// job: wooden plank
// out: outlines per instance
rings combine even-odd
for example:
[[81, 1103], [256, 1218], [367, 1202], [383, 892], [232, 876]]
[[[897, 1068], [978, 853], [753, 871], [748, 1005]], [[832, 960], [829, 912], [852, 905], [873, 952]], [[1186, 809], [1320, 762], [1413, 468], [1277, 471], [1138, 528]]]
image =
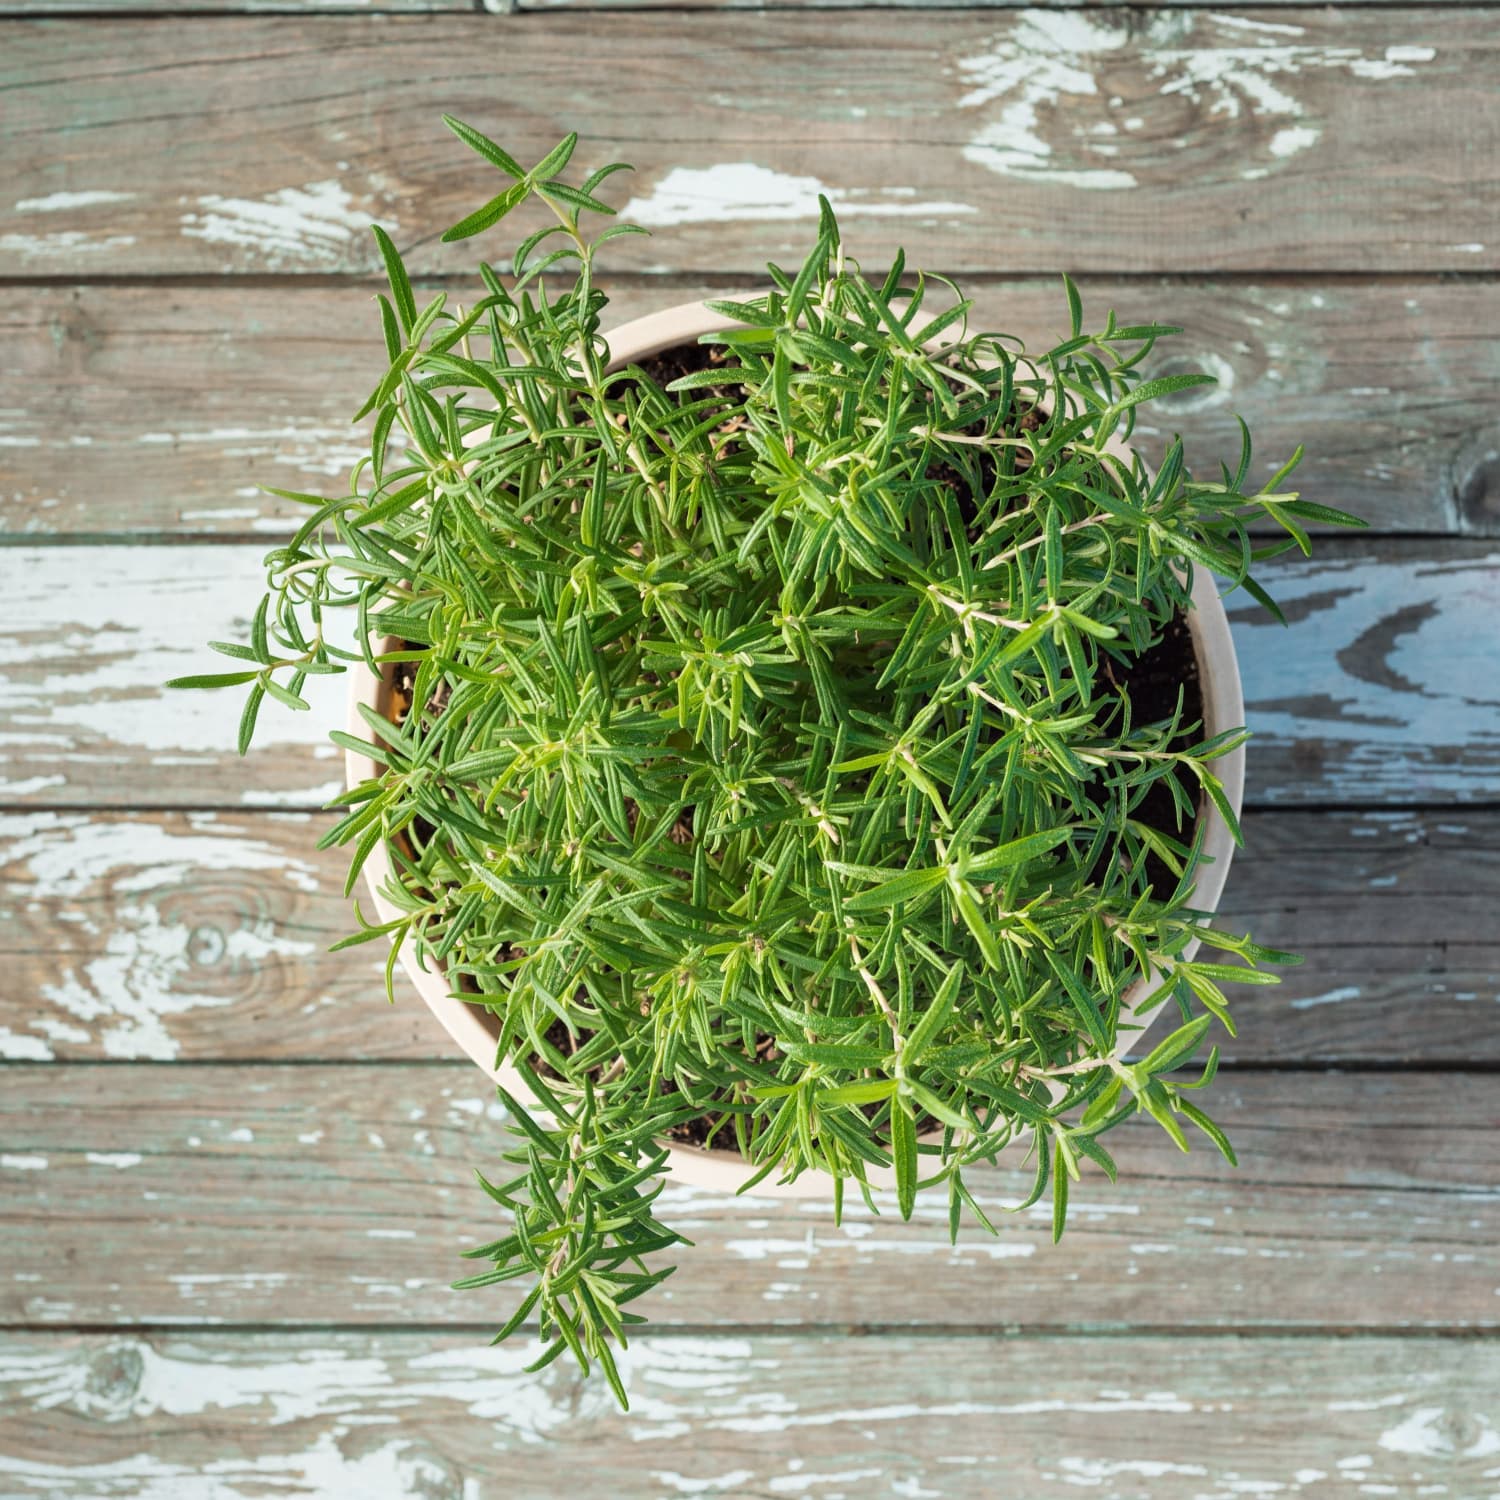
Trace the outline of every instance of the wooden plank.
[[[738, 26], [707, 13], [517, 15], [504, 22], [505, 90], [471, 60], [500, 37], [490, 17], [388, 18], [375, 27], [328, 19], [14, 23], [0, 70], [11, 136], [0, 200], [16, 205], [0, 241], [0, 275], [372, 271], [378, 264], [366, 221], [392, 226], [418, 272], [471, 266], [473, 246], [441, 247], [436, 235], [483, 199], [488, 179], [437, 123], [443, 108], [470, 120], [533, 161], [569, 129], [581, 132], [587, 164], [620, 158], [638, 166], [626, 214], [658, 233], [613, 247], [608, 263], [624, 269], [754, 271], [807, 248], [821, 190], [843, 211], [851, 250], [873, 266], [906, 242], [918, 262], [953, 270], [1136, 272], [1170, 270], [1491, 270], [1500, 264], [1487, 172], [1500, 140], [1496, 30], [1481, 10], [1291, 9], [1273, 20], [1190, 11], [873, 12], [853, 31], [838, 12], [775, 12]], [[192, 121], [160, 151], [162, 120]], [[350, 98], [380, 99], [379, 109], [350, 109]]]
[[[394, 1008], [384, 1001], [383, 964], [370, 949], [329, 955], [327, 946], [353, 928], [342, 894], [345, 855], [312, 847], [323, 824], [307, 814], [99, 814], [40, 811], [0, 815], [0, 1058], [14, 1061], [163, 1060], [453, 1060], [458, 1054], [403, 977]], [[1489, 1020], [1500, 1001], [1500, 933], [1492, 917], [1500, 878], [1500, 814], [1467, 811], [1442, 814], [1261, 812], [1246, 817], [1247, 850], [1237, 857], [1219, 924], [1306, 956], [1278, 987], [1237, 992], [1238, 1037], [1219, 1039], [1225, 1059], [1239, 1064], [1500, 1064], [1500, 1031]]]
[[[992, 1168], [972, 1178], [977, 1198], [1004, 1221], [997, 1241], [972, 1232], [949, 1246], [945, 1194], [924, 1194], [912, 1222], [902, 1223], [889, 1196], [878, 1219], [860, 1204], [835, 1228], [828, 1205], [669, 1188], [661, 1212], [696, 1243], [652, 1304], [654, 1322], [692, 1327], [777, 1323], [1054, 1329], [1462, 1329], [1500, 1324], [1493, 1248], [1500, 1230], [1500, 1099], [1489, 1074], [1240, 1073], [1223, 1076], [1206, 1102], [1237, 1146], [1238, 1172], [1205, 1146], [1185, 1159], [1154, 1123], [1130, 1122], [1110, 1137], [1122, 1174], [1115, 1189], [1094, 1169], [1071, 1191], [1068, 1234], [1053, 1248], [1048, 1204], [1005, 1218], [1030, 1183], [1029, 1170]], [[445, 1066], [10, 1065], [0, 1105], [1, 1321], [13, 1324], [487, 1322], [507, 1315], [510, 1291], [451, 1292], [460, 1249], [492, 1237], [496, 1221], [470, 1170], [496, 1170], [506, 1129], [471, 1065]]]
[[[390, 13], [472, 12], [481, 7], [473, 0], [0, 0], [0, 18], [90, 17], [96, 20], [150, 17], [174, 18], [185, 13], [201, 15], [261, 15], [272, 14], [357, 16], [372, 19]], [[494, 10], [510, 8], [492, 0], [482, 8]]]
[[1338, 549], [1326, 543], [1316, 562], [1267, 569], [1266, 578], [1290, 622], [1287, 631], [1266, 623], [1260, 609], [1232, 608], [1249, 724], [1255, 733], [1249, 772], [1256, 799], [1284, 804], [1317, 800], [1369, 802], [1494, 800], [1500, 763], [1500, 682], [1493, 669], [1500, 656], [1500, 555], [1443, 543], [1391, 544], [1377, 539]]
[[529, 1377], [518, 1349], [486, 1349], [449, 1334], [265, 1334], [15, 1336], [0, 1359], [0, 1479], [15, 1493], [76, 1498], [309, 1493], [322, 1496], [555, 1497], [561, 1465], [586, 1452], [589, 1492], [616, 1496], [813, 1494], [831, 1500], [882, 1495], [940, 1495], [946, 1500], [992, 1500], [999, 1470], [1009, 1494], [1042, 1497], [1077, 1494], [1174, 1500], [1296, 1492], [1299, 1496], [1492, 1494], [1497, 1430], [1491, 1394], [1500, 1380], [1500, 1349], [1481, 1341], [1150, 1338], [838, 1338], [767, 1336], [637, 1338], [623, 1363], [634, 1409], [622, 1415], [595, 1386], [580, 1388], [565, 1363]]
[[[311, 714], [267, 710], [256, 750], [242, 762], [233, 753], [238, 693], [169, 693], [160, 685], [174, 675], [208, 669], [207, 639], [243, 639], [261, 586], [260, 549], [252, 545], [162, 546], [11, 547], [12, 593], [0, 665], [0, 730], [10, 751], [0, 795], [10, 803], [81, 806], [319, 805], [339, 787], [340, 765], [325, 732], [343, 721], [343, 683], [334, 677], [308, 683]], [[1500, 691], [1492, 667], [1500, 655], [1500, 555], [1480, 543], [1356, 537], [1324, 540], [1315, 559], [1269, 563], [1260, 575], [1289, 608], [1290, 630], [1238, 606], [1232, 613], [1251, 727], [1250, 794], [1252, 805], [1500, 801]]]
[[[561, 10], [590, 10], [637, 11], [663, 9], [678, 11], [717, 10], [759, 11], [818, 9], [963, 10], [986, 11], [1018, 8], [1015, 0], [520, 0], [516, 8], [525, 12], [551, 12]], [[1267, 9], [1298, 6], [1303, 0], [1264, 0], [1256, 9]], [[1453, 0], [1401, 0], [1405, 7], [1414, 8], [1440, 4], [1451, 4]], [[1045, 5], [1024, 7], [1028, 9], [1054, 9], [1073, 8], [1069, 0], [1046, 0]], [[1192, 4], [1195, 0], [1162, 0], [1163, 9]], [[1084, 8], [1092, 8], [1110, 0], [1085, 0]], [[1354, 4], [1359, 0], [1331, 0], [1334, 5]]]
[[395, 1008], [384, 1000], [383, 961], [359, 950], [339, 956], [325, 950], [354, 924], [337, 855], [313, 847], [326, 823], [308, 814], [61, 815], [43, 812], [0, 815], [0, 920], [11, 932], [0, 944], [6, 978], [0, 1004], [0, 1059], [37, 1061], [50, 1058], [145, 1059], [454, 1057], [443, 1034], [408, 988]]
[[[366, 433], [349, 425], [383, 352], [369, 284], [282, 284], [274, 286], [14, 286], [0, 289], [0, 333], [10, 354], [0, 374], [0, 532], [46, 535], [212, 536], [289, 530], [294, 507], [257, 489], [258, 484], [322, 493], [341, 488]], [[1500, 325], [1500, 283], [1355, 280], [1139, 282], [1096, 277], [1081, 282], [1087, 312], [1101, 319], [1113, 307], [1123, 322], [1173, 321], [1188, 332], [1159, 346], [1147, 375], [1205, 371], [1222, 382], [1151, 409], [1137, 434], [1148, 458], [1160, 453], [1164, 430], [1179, 426], [1202, 471], [1238, 449], [1237, 412], [1256, 432], [1258, 474], [1269, 475], [1300, 442], [1309, 452], [1298, 480], [1310, 497], [1357, 511], [1382, 530], [1500, 535], [1499, 374], [1490, 342], [1473, 331]], [[976, 324], [1013, 330], [1035, 348], [1058, 336], [1066, 306], [1054, 281], [981, 280], [965, 288], [976, 300]], [[613, 322], [676, 302], [731, 292], [733, 284], [629, 279], [614, 289]]]

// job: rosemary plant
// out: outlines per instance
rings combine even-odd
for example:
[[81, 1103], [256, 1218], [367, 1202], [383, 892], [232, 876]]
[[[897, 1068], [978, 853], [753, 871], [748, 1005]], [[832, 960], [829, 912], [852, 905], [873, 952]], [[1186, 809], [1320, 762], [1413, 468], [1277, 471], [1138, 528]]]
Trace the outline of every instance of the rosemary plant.
[[[503, 190], [444, 237], [477, 235], [530, 201], [548, 215], [466, 311], [439, 295], [420, 308], [399, 253], [377, 227], [391, 292], [379, 297], [387, 366], [359, 415], [374, 414], [372, 447], [339, 499], [286, 494], [311, 510], [289, 543], [273, 550], [247, 644], [215, 644], [242, 667], [181, 686], [249, 685], [239, 743], [248, 746], [264, 696], [299, 709], [306, 676], [347, 670], [404, 673], [403, 715], [366, 714], [369, 737], [351, 740], [381, 771], [336, 800], [345, 812], [322, 842], [350, 846], [349, 889], [377, 841], [391, 847], [398, 921], [364, 926], [341, 944], [409, 939], [465, 999], [490, 1011], [531, 1100], [504, 1097], [519, 1131], [507, 1171], [483, 1186], [510, 1218], [507, 1233], [470, 1253], [491, 1267], [460, 1285], [524, 1284], [502, 1336], [536, 1320], [547, 1362], [566, 1350], [625, 1395], [612, 1352], [639, 1318], [625, 1308], [670, 1272], [651, 1258], [682, 1241], [655, 1209], [673, 1136], [740, 1153], [762, 1178], [828, 1172], [837, 1213], [850, 1186], [874, 1207], [870, 1173], [893, 1167], [898, 1211], [909, 1217], [919, 1185], [946, 1191], [954, 1235], [966, 1213], [993, 1233], [965, 1178], [1015, 1140], [1035, 1168], [1027, 1207], [1052, 1187], [1056, 1234], [1082, 1161], [1116, 1174], [1102, 1137], [1132, 1114], [1147, 1113], [1186, 1151], [1191, 1127], [1233, 1160], [1225, 1136], [1190, 1096], [1213, 1077], [1217, 1053], [1184, 1078], [1214, 1018], [1230, 1026], [1224, 982], [1269, 983], [1286, 955], [1212, 928], [1192, 904], [1204, 798], [1239, 832], [1213, 764], [1245, 739], [1241, 729], [1206, 738], [1186, 708], [1143, 718], [1122, 682], [1188, 603], [1192, 570], [1208, 567], [1274, 610], [1250, 568], [1294, 543], [1307, 551], [1306, 521], [1354, 522], [1282, 488], [1298, 454], [1263, 487], [1252, 486], [1248, 431], [1235, 469], [1198, 479], [1173, 441], [1155, 474], [1108, 451], [1144, 403], [1209, 377], [1139, 378], [1141, 363], [1168, 326], [1086, 328], [1076, 290], [1065, 280], [1069, 336], [1026, 361], [1015, 339], [970, 329], [970, 304], [946, 281], [905, 275], [902, 257], [878, 280], [847, 258], [827, 202], [806, 260], [792, 271], [770, 266], [766, 295], [714, 304], [740, 326], [704, 339], [701, 368], [664, 383], [640, 365], [611, 368], [594, 260], [628, 224], [589, 233], [611, 165], [570, 186], [571, 135], [529, 171], [471, 127], [448, 126], [502, 174]], [[1177, 1024], [1142, 1061], [1117, 1061], [1125, 990], [1154, 968]], [[343, 650], [324, 627], [335, 609], [353, 613], [357, 647]], [[1250, 523], [1271, 521], [1285, 537], [1252, 543]], [[1214, 962], [1183, 956], [1193, 936], [1221, 954]], [[1163, 787], [1167, 817], [1140, 815]]]

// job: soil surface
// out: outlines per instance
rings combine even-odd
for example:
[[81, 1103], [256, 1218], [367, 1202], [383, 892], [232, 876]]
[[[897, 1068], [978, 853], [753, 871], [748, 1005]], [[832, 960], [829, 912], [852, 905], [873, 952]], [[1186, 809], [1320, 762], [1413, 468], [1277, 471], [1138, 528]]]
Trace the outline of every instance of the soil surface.
[[[1171, 750], [1185, 750], [1202, 740], [1203, 699], [1197, 659], [1187, 621], [1180, 614], [1167, 624], [1161, 642], [1134, 660], [1122, 677], [1116, 665], [1111, 672], [1131, 702], [1132, 724], [1157, 724], [1170, 718], [1176, 710], [1181, 690], [1182, 712], [1180, 722], [1191, 730], [1177, 733], [1169, 743]], [[1190, 827], [1179, 828], [1176, 804], [1164, 778], [1150, 786], [1135, 813], [1137, 820], [1177, 841], [1191, 844]], [[1175, 889], [1176, 877], [1154, 852], [1146, 858], [1147, 878], [1161, 897]], [[1202, 803], [1192, 776], [1174, 771], [1196, 811], [1201, 817]]]

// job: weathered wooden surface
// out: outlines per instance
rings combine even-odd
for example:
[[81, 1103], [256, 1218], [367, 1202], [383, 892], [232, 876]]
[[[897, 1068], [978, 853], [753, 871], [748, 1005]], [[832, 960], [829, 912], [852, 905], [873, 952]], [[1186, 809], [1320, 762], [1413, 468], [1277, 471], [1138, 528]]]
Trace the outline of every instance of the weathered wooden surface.
[[1494, 772], [1500, 767], [1500, 633], [1500, 554], [1447, 543], [1409, 543], [1397, 540], [1324, 547], [1312, 563], [1278, 563], [1263, 574], [1287, 615], [1288, 630], [1267, 623], [1258, 608], [1230, 607], [1241, 664], [1248, 722], [1257, 736], [1251, 753], [1256, 799], [1293, 803], [1323, 798], [1356, 802], [1471, 801], [1495, 798]]
[[[778, 1324], [1167, 1329], [1490, 1328], [1500, 1321], [1493, 1248], [1500, 1231], [1500, 1100], [1489, 1075], [1250, 1073], [1220, 1077], [1211, 1105], [1241, 1156], [1235, 1171], [1205, 1146], [1184, 1159], [1155, 1124], [1128, 1123], [1110, 1138], [1122, 1173], [1116, 1189], [1093, 1170], [1072, 1190], [1067, 1236], [1053, 1249], [1047, 1204], [1005, 1220], [997, 1241], [971, 1232], [949, 1246], [945, 1196], [924, 1196], [911, 1223], [851, 1206], [840, 1229], [821, 1199], [789, 1203], [671, 1188], [661, 1211], [696, 1243], [654, 1298], [653, 1322], [682, 1326]], [[451, 1292], [462, 1247], [492, 1237], [496, 1221], [470, 1170], [498, 1170], [502, 1116], [467, 1063], [435, 1066], [12, 1065], [0, 1103], [0, 1235], [8, 1250], [0, 1284], [0, 1321], [20, 1324], [489, 1322], [513, 1306], [506, 1291]], [[974, 1174], [976, 1197], [997, 1211], [1019, 1200], [1030, 1174], [1018, 1168]]]
[[[1496, 1248], [1500, 1235], [1500, 677], [1499, 267], [1500, 35], [1485, 7], [1264, 7], [1244, 16], [1165, 7], [839, 11], [774, 0], [767, 16], [686, 15], [675, 0], [522, 0], [545, 15], [482, 15], [466, 0], [331, 0], [0, 1], [0, 17], [76, 12], [74, 21], [0, 19], [0, 534], [15, 544], [0, 631], [0, 1482], [0, 1494], [190, 1500], [722, 1495], [1174, 1500], [1361, 1494], [1500, 1500]], [[915, 263], [968, 274], [982, 317], [1041, 341], [1058, 328], [1057, 268], [1080, 272], [1087, 310], [1187, 324], [1152, 373], [1204, 368], [1222, 380], [1153, 419], [1216, 457], [1246, 414], [1264, 467], [1306, 442], [1305, 494], [1365, 513], [1376, 529], [1264, 571], [1294, 621], [1286, 634], [1234, 607], [1253, 743], [1246, 833], [1221, 920], [1308, 955], [1279, 990], [1245, 990], [1210, 1107], [1240, 1149], [1240, 1170], [1136, 1122], [1114, 1134], [1121, 1185], [1087, 1176], [1056, 1248], [1046, 1203], [949, 1247], [944, 1203], [924, 1195], [912, 1222], [866, 1212], [669, 1190], [665, 1209], [697, 1244], [650, 1306], [657, 1329], [626, 1357], [632, 1415], [562, 1365], [526, 1376], [527, 1342], [486, 1349], [508, 1294], [451, 1292], [461, 1250], [497, 1227], [470, 1169], [494, 1166], [508, 1129], [476, 1071], [456, 1058], [403, 979], [389, 1008], [372, 952], [326, 953], [348, 922], [339, 853], [312, 849], [341, 766], [323, 734], [343, 713], [338, 682], [301, 718], [267, 710], [264, 747], [243, 763], [231, 755], [235, 699], [163, 693], [164, 678], [207, 665], [203, 639], [244, 635], [263, 549], [287, 531], [292, 511], [254, 487], [339, 487], [362, 436], [348, 421], [378, 355], [372, 217], [455, 296], [482, 246], [440, 247], [436, 234], [486, 192], [486, 175], [439, 127], [447, 108], [533, 156], [576, 127], [588, 165], [619, 155], [641, 168], [620, 190], [655, 237], [614, 247], [620, 317], [738, 284], [805, 248], [823, 190], [869, 266], [905, 243]], [[1016, 1202], [1027, 1174], [1007, 1165], [974, 1183], [992, 1209]], [[277, 19], [184, 11], [301, 10]]]
[[432, 1334], [164, 1334], [18, 1337], [0, 1358], [0, 1482], [12, 1493], [69, 1497], [281, 1495], [446, 1500], [497, 1493], [523, 1500], [556, 1500], [563, 1466], [587, 1472], [588, 1493], [622, 1497], [815, 1495], [827, 1500], [923, 1495], [959, 1500], [1087, 1494], [1109, 1500], [1230, 1500], [1265, 1495], [1492, 1495], [1500, 1358], [1493, 1346], [1464, 1341], [1361, 1339], [1343, 1344], [1135, 1336], [1109, 1339], [678, 1337], [639, 1338], [624, 1362], [635, 1409], [623, 1416], [559, 1362], [538, 1378], [522, 1373], [522, 1353]]
[[[188, 537], [286, 532], [296, 507], [259, 491], [260, 484], [317, 493], [341, 490], [364, 435], [349, 424], [384, 356], [369, 283], [270, 286], [0, 286], [0, 333], [9, 353], [0, 373], [0, 529], [11, 534]], [[1221, 382], [1148, 409], [1137, 436], [1148, 457], [1160, 451], [1163, 434], [1181, 428], [1196, 466], [1205, 472], [1238, 449], [1237, 413], [1256, 433], [1258, 474], [1270, 474], [1299, 443], [1309, 452], [1297, 482], [1312, 499], [1355, 510], [1383, 531], [1500, 535], [1500, 344], [1483, 332], [1500, 325], [1500, 282], [1342, 279], [1158, 282], [1093, 277], [1080, 284], [1092, 321], [1114, 307], [1124, 323], [1171, 320], [1188, 331], [1158, 347], [1148, 375], [1204, 370]], [[980, 280], [964, 288], [976, 300], [975, 323], [1014, 330], [1035, 348], [1058, 336], [1067, 311], [1057, 282]], [[613, 291], [615, 322], [679, 301], [734, 291], [732, 284], [627, 278]], [[470, 287], [450, 284], [449, 297], [466, 301]]]
[[[309, 714], [265, 711], [255, 751], [243, 762], [232, 753], [240, 693], [169, 692], [160, 685], [177, 674], [211, 669], [205, 640], [243, 638], [260, 589], [260, 547], [248, 545], [12, 548], [12, 603], [0, 633], [0, 724], [9, 752], [0, 796], [11, 802], [89, 806], [318, 805], [340, 787], [341, 767], [325, 732], [342, 721], [343, 683], [336, 677], [309, 681]], [[1359, 537], [1324, 538], [1314, 560], [1277, 560], [1260, 573], [1288, 610], [1289, 630], [1229, 600], [1250, 723], [1258, 736], [1251, 751], [1250, 796], [1253, 804], [1459, 802], [1500, 799], [1500, 572], [1500, 554], [1484, 543]]]
[[[345, 854], [313, 848], [323, 823], [309, 814], [15, 812], [0, 815], [0, 1056], [10, 1060], [451, 1060], [452, 1045], [402, 976], [394, 1007], [384, 1000], [383, 963], [370, 949], [328, 954], [327, 945], [353, 929], [350, 908], [342, 896]], [[1442, 814], [1253, 812], [1245, 821], [1247, 849], [1237, 856], [1219, 924], [1306, 957], [1277, 987], [1236, 993], [1237, 1036], [1219, 1038], [1224, 1057], [1235, 1063], [1500, 1064], [1500, 935], [1493, 898], [1500, 876], [1500, 814], [1456, 809]]]
[[[483, 201], [487, 175], [441, 128], [442, 107], [503, 138], [519, 157], [536, 159], [570, 128], [588, 142], [588, 163], [620, 157], [639, 167], [626, 213], [659, 233], [619, 245], [615, 264], [645, 269], [748, 271], [806, 249], [821, 190], [842, 210], [852, 248], [873, 265], [905, 241], [929, 264], [990, 271], [1333, 270], [1494, 270], [1500, 261], [1491, 190], [1500, 123], [1497, 32], [1485, 10], [1431, 9], [1416, 28], [1400, 11], [1280, 9], [1274, 19], [1191, 11], [871, 12], [856, 29], [839, 12], [777, 12], [732, 25], [716, 14], [661, 13], [392, 18], [360, 27], [337, 19], [13, 22], [0, 77], [18, 150], [6, 159], [0, 199], [16, 205], [0, 238], [0, 275], [371, 270], [379, 263], [365, 225], [374, 216], [393, 229], [419, 271], [468, 266], [472, 247], [440, 248], [435, 232]], [[473, 60], [493, 53], [505, 80]]]
[[322, 14], [373, 19], [389, 13], [471, 12], [483, 8], [505, 11], [512, 8], [502, 0], [481, 7], [476, 0], [0, 0], [0, 18], [85, 16], [102, 20], [123, 15], [170, 19], [185, 13], [211, 15]]

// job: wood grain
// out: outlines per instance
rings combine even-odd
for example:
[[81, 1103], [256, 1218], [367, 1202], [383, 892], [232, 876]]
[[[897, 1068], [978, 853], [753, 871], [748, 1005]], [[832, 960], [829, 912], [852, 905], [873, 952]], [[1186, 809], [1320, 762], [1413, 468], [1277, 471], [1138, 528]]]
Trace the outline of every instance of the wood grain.
[[827, 1500], [927, 1494], [949, 1500], [993, 1500], [998, 1469], [1009, 1493], [1039, 1499], [1087, 1492], [1104, 1500], [1237, 1500], [1247, 1494], [1480, 1496], [1492, 1492], [1495, 1412], [1486, 1395], [1500, 1382], [1500, 1350], [1474, 1341], [1364, 1339], [1338, 1344], [1289, 1339], [944, 1337], [859, 1340], [765, 1335], [637, 1338], [624, 1362], [634, 1410], [619, 1414], [599, 1387], [581, 1387], [564, 1362], [527, 1377], [520, 1350], [430, 1333], [238, 1333], [15, 1337], [0, 1361], [0, 1480], [12, 1494], [75, 1497], [306, 1495], [453, 1500], [496, 1493], [522, 1500], [557, 1500], [559, 1472], [586, 1456], [589, 1493], [618, 1497], [815, 1495]]
[[[1495, 270], [1500, 260], [1492, 203], [1500, 128], [1496, 30], [1482, 10], [1295, 9], [1269, 20], [1191, 11], [873, 11], [856, 31], [836, 12], [777, 12], [729, 26], [717, 14], [651, 13], [388, 18], [377, 25], [301, 18], [11, 24], [1, 73], [14, 148], [4, 161], [0, 200], [17, 205], [0, 240], [0, 275], [370, 271], [378, 264], [366, 221], [387, 223], [420, 272], [471, 265], [472, 247], [440, 248], [436, 235], [484, 197], [486, 176], [438, 125], [440, 109], [468, 119], [534, 161], [570, 128], [582, 134], [586, 164], [624, 158], [639, 167], [626, 213], [658, 234], [618, 245], [612, 264], [643, 270], [752, 271], [805, 250], [823, 190], [843, 213], [851, 248], [873, 266], [905, 242], [923, 264], [990, 271], [1375, 270]], [[505, 88], [477, 59], [503, 53]]]
[[[0, 374], [0, 531], [31, 536], [201, 537], [286, 532], [295, 507], [257, 489], [260, 484], [324, 494], [341, 488], [366, 436], [349, 424], [383, 355], [370, 282], [272, 286], [0, 286], [0, 334], [9, 352]], [[1172, 321], [1188, 332], [1158, 346], [1147, 375], [1204, 371], [1221, 383], [1148, 408], [1137, 438], [1149, 458], [1180, 428], [1202, 472], [1238, 450], [1237, 413], [1256, 433], [1257, 473], [1267, 477], [1299, 443], [1309, 451], [1298, 481], [1310, 498], [1356, 511], [1384, 531], [1500, 535], [1500, 351], [1485, 331], [1500, 325], [1500, 283], [1326, 279], [1147, 282], [1093, 277], [1080, 284], [1092, 320], [1115, 308], [1122, 322]], [[1034, 349], [1059, 336], [1067, 312], [1057, 283], [982, 278], [968, 285], [978, 326], [1013, 329]], [[734, 284], [627, 279], [613, 290], [612, 321], [621, 322], [670, 303], [732, 292]], [[467, 289], [449, 285], [449, 296], [465, 301]]]
[[[308, 814], [59, 813], [44, 811], [0, 815], [0, 1057], [11, 1061], [166, 1060], [454, 1060], [455, 1049], [401, 977], [395, 1007], [385, 1002], [381, 960], [370, 950], [328, 954], [327, 946], [353, 928], [343, 895], [344, 856], [313, 848], [323, 823]], [[1276, 988], [1242, 990], [1235, 996], [1238, 1036], [1218, 1038], [1226, 1060], [1244, 1064], [1500, 1064], [1500, 935], [1493, 918], [1500, 873], [1500, 814], [1465, 811], [1446, 814], [1261, 812], [1246, 818], [1247, 849], [1237, 857], [1219, 924], [1306, 957]]]
[[[724, 1327], [769, 1323], [1055, 1329], [1464, 1329], [1497, 1325], [1493, 1246], [1500, 1231], [1500, 1101], [1489, 1075], [1242, 1073], [1221, 1077], [1205, 1101], [1235, 1143], [1242, 1165], [1233, 1170], [1205, 1145], [1185, 1159], [1154, 1124], [1128, 1123], [1110, 1137], [1122, 1175], [1117, 1189], [1093, 1171], [1071, 1192], [1068, 1234], [1054, 1250], [1047, 1204], [1005, 1220], [998, 1240], [971, 1233], [949, 1246], [945, 1196], [925, 1194], [911, 1223], [858, 1206], [835, 1228], [827, 1205], [669, 1189], [661, 1212], [696, 1244], [650, 1308], [653, 1324]], [[491, 1237], [495, 1220], [470, 1171], [498, 1171], [505, 1127], [471, 1066], [10, 1065], [0, 1101], [0, 1236], [8, 1249], [0, 1286], [0, 1322], [55, 1325], [217, 1320], [239, 1323], [486, 1322], [505, 1317], [508, 1292], [451, 1292], [461, 1248]], [[1031, 1175], [1017, 1166], [976, 1174], [975, 1195], [997, 1213], [1018, 1201]]]
[[[318, 806], [340, 787], [341, 769], [325, 731], [343, 723], [343, 683], [336, 677], [310, 681], [311, 714], [266, 711], [256, 750], [242, 762], [233, 753], [240, 694], [167, 692], [160, 684], [179, 674], [212, 669], [208, 639], [243, 639], [261, 588], [260, 549], [252, 545], [154, 546], [12, 547], [12, 603], [0, 636], [0, 731], [9, 750], [0, 796], [10, 803], [80, 806]], [[1356, 537], [1324, 540], [1315, 559], [1269, 563], [1260, 576], [1288, 608], [1290, 630], [1237, 606], [1232, 611], [1251, 728], [1250, 795], [1253, 805], [1500, 801], [1500, 688], [1492, 667], [1500, 655], [1500, 555], [1481, 543]]]
[[[250, 15], [289, 14], [305, 16], [321, 14], [372, 19], [391, 13], [473, 12], [480, 7], [472, 0], [0, 0], [0, 18], [59, 17], [86, 16], [97, 20], [147, 17], [171, 19], [186, 13], [201, 15]], [[502, 0], [491, 0], [484, 9], [509, 10]]]

